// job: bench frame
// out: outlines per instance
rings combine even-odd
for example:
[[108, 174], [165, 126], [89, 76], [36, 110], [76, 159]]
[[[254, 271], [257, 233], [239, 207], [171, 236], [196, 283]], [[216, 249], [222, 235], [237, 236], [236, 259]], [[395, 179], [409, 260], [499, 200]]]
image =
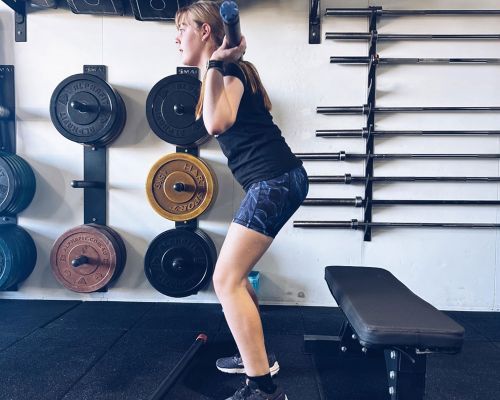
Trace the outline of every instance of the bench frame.
[[[378, 346], [365, 346], [358, 341], [358, 336], [354, 331], [352, 327], [346, 319], [341, 330], [340, 336], [312, 335], [304, 335], [304, 348], [307, 353], [313, 353], [316, 344], [330, 342], [337, 343], [339, 355], [348, 356], [362, 355], [366, 356], [375, 355], [379, 355], [383, 351], [386, 366], [388, 383], [388, 399], [393, 400], [423, 400], [425, 392], [426, 362], [426, 354], [447, 352], [440, 349], [435, 351], [428, 349], [422, 350], [414, 347]], [[450, 353], [456, 353], [456, 351], [450, 351]]]

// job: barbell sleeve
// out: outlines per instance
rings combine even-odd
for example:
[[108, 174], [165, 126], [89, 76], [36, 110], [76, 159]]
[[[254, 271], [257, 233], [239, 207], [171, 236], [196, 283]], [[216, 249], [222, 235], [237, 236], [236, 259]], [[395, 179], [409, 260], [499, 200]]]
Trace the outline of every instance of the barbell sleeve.
[[240, 44], [241, 40], [241, 31], [239, 15], [239, 10], [237, 4], [233, 1], [224, 1], [220, 7], [220, 15], [223, 21], [224, 29], [227, 41], [230, 48], [236, 47]]

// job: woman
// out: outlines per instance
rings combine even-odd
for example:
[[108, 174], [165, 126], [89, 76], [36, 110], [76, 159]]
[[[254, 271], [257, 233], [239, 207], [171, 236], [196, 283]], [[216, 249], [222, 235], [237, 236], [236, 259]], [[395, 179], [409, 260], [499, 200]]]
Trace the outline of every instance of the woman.
[[202, 118], [208, 133], [215, 136], [228, 160], [228, 165], [236, 179], [247, 192], [230, 226], [217, 261], [213, 277], [214, 288], [224, 310], [224, 314], [241, 356], [230, 357], [217, 360], [217, 367], [224, 372], [246, 373], [246, 384], [227, 400], [286, 400], [285, 391], [273, 383], [271, 373], [276, 373], [279, 367], [273, 355], [267, 357], [257, 298], [247, 278], [249, 273], [268, 248], [279, 231], [301, 204], [308, 192], [308, 178], [301, 161], [295, 157], [285, 142], [278, 127], [273, 122], [270, 113], [271, 103], [255, 68], [251, 63], [241, 60], [246, 48], [246, 42], [243, 36], [239, 47], [228, 48], [219, 11], [220, 3], [213, 1], [199, 1], [179, 10], [176, 16], [177, 35], [176, 42], [182, 55], [183, 64], [198, 67], [204, 77], [196, 113], [198, 118]]

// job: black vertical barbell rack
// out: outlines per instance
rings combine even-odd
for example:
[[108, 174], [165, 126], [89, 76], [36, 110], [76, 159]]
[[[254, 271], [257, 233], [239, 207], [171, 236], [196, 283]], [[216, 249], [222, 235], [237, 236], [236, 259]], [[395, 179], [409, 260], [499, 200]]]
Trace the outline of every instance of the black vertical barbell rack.
[[[389, 157], [400, 157], [404, 158], [422, 156], [422, 158], [463, 156], [465, 158], [496, 158], [500, 155], [418, 155], [412, 154], [378, 155], [374, 153], [374, 138], [378, 136], [400, 135], [417, 136], [482, 135], [500, 135], [500, 130], [412, 131], [375, 131], [375, 113], [412, 112], [474, 111], [500, 111], [499, 107], [376, 107], [376, 70], [378, 65], [405, 64], [499, 64], [500, 58], [380, 58], [377, 52], [377, 40], [442, 40], [465, 39], [496, 40], [500, 39], [500, 34], [450, 34], [440, 35], [418, 34], [379, 34], [377, 30], [377, 17], [417, 16], [422, 15], [500, 15], [500, 10], [384, 10], [379, 5], [366, 8], [327, 8], [324, 16], [365, 16], [369, 18], [369, 32], [341, 33], [327, 32], [324, 38], [336, 40], [369, 40], [369, 51], [367, 56], [345, 57], [331, 57], [329, 62], [339, 64], [368, 64], [368, 78], [367, 103], [361, 106], [331, 107], [317, 107], [317, 113], [329, 115], [350, 114], [359, 114], [366, 115], [366, 127], [360, 129], [316, 130], [316, 137], [354, 137], [366, 139], [365, 155], [349, 155], [365, 159], [365, 176], [352, 178], [349, 174], [342, 176], [317, 176], [309, 181], [316, 183], [365, 183], [365, 198], [345, 199], [306, 199], [305, 204], [316, 205], [330, 204], [335, 205], [352, 205], [364, 207], [364, 220], [360, 223], [356, 223], [356, 229], [364, 229], [364, 241], [371, 241], [371, 228], [386, 225], [372, 222], [372, 204], [383, 204], [385, 200], [373, 200], [373, 182], [427, 181], [496, 182], [499, 178], [491, 177], [377, 177], [373, 177], [373, 161], [378, 158]], [[309, 43], [313, 44], [320, 43], [317, 33], [321, 31], [320, 8], [320, 1], [311, 0], [309, 18]], [[316, 221], [296, 221], [293, 226], [314, 227], [352, 227], [352, 222], [332, 221]], [[498, 201], [475, 200], [471, 201], [441, 200], [425, 200], [422, 204], [497, 204]], [[496, 227], [499, 224], [404, 224], [394, 223], [387, 226], [431, 226]], [[345, 160], [341, 153], [326, 154], [297, 154], [303, 159], [334, 159]], [[387, 200], [396, 204], [399, 200]]]

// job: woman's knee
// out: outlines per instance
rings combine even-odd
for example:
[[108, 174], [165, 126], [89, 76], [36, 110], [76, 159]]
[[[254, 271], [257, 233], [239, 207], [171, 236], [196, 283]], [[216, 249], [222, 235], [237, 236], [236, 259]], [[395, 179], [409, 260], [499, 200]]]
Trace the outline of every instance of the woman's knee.
[[241, 277], [233, 273], [231, 273], [226, 269], [216, 267], [212, 278], [214, 287], [216, 293], [219, 298], [224, 295], [229, 294], [241, 288], [246, 288], [246, 282], [244, 277]]

